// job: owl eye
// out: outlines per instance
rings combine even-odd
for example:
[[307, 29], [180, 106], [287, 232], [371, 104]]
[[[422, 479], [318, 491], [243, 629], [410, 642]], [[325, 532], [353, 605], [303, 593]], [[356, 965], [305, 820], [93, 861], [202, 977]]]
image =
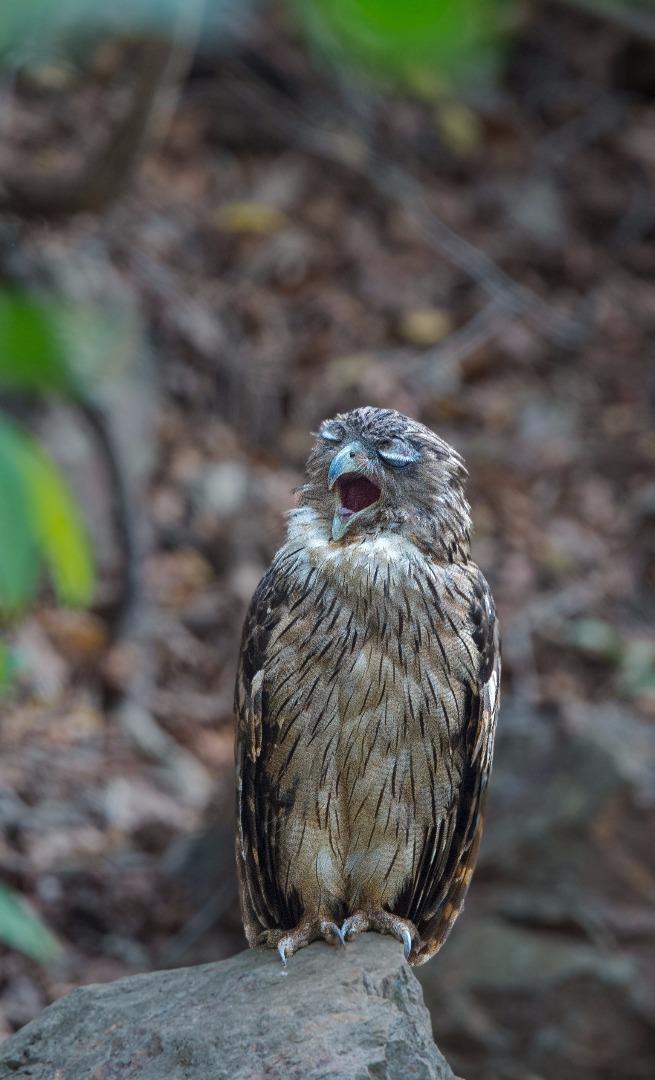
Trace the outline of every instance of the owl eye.
[[327, 426], [320, 429], [319, 434], [322, 439], [333, 443], [337, 443], [341, 442], [344, 436], [344, 432], [343, 429], [336, 427], [327, 427]]
[[377, 447], [378, 453], [385, 463], [395, 467], [403, 467], [420, 460], [420, 453], [408, 442], [399, 438], [394, 438], [382, 441]]

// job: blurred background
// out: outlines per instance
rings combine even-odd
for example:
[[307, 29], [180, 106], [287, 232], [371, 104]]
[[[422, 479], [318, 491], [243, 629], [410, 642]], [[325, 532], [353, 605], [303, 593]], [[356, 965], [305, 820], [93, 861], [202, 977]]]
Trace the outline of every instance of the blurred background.
[[457, 1074], [472, 1080], [645, 1080], [655, 1075], [655, 636], [655, 6], [619, 0], [340, 0], [122, 2], [25, 0], [0, 16], [0, 1036], [7, 1036], [75, 986], [157, 968], [221, 959], [243, 948], [232, 853], [232, 695], [241, 621], [255, 585], [281, 540], [312, 435], [322, 417], [362, 404], [392, 406], [432, 426], [466, 456], [476, 530], [474, 554], [493, 586], [504, 634], [504, 694], [483, 849], [467, 906], [443, 952], [420, 972], [437, 1040]]

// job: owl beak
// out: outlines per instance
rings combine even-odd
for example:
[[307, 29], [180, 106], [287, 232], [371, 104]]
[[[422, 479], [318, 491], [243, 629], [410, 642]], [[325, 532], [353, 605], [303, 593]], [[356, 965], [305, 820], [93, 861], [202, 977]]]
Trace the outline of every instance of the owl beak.
[[328, 473], [328, 488], [331, 492], [336, 487], [337, 503], [332, 523], [332, 540], [339, 540], [343, 537], [355, 518], [366, 509], [378, 502], [381, 496], [381, 487], [374, 477], [374, 468], [367, 450], [359, 441], [353, 441], [339, 451], [331, 463]]
[[369, 464], [367, 451], [359, 441], [353, 441], [344, 446], [335, 456], [330, 465], [328, 473], [328, 489], [332, 491], [339, 478], [348, 473], [365, 473]]

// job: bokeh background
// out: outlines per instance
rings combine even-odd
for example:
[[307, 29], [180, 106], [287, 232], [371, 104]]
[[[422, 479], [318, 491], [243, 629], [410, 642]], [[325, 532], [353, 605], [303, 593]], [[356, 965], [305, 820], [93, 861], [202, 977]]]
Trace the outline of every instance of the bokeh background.
[[440, 1048], [466, 1080], [637, 1080], [655, 1075], [655, 638], [655, 11], [650, 3], [597, 0], [417, 2], [115, 3], [110, 13], [85, 0], [28, 1], [0, 14], [0, 808], [0, 1036], [7, 1036], [76, 985], [163, 967], [217, 960], [243, 948], [232, 856], [232, 694], [241, 620], [254, 587], [279, 542], [312, 436], [321, 418], [362, 403], [393, 406], [431, 425], [466, 456], [476, 530], [474, 553], [493, 586], [505, 637], [503, 699], [485, 840], [467, 907], [440, 956], [419, 972]]

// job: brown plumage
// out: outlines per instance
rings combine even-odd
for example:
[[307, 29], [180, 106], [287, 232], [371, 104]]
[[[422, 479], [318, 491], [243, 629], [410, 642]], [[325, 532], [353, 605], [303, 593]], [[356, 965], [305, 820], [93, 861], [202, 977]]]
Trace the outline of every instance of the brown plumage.
[[465, 470], [458, 453], [426, 427], [395, 412], [366, 407], [324, 422], [309, 458], [300, 507], [290, 513], [288, 537], [255, 592], [244, 627], [236, 694], [237, 732], [237, 857], [244, 924], [249, 944], [278, 947], [283, 959], [316, 938], [342, 942], [369, 928], [401, 939], [411, 963], [423, 963], [440, 948], [463, 904], [479, 847], [484, 799], [492, 758], [500, 667], [497, 627], [490, 588], [469, 554], [470, 517], [462, 486]]

